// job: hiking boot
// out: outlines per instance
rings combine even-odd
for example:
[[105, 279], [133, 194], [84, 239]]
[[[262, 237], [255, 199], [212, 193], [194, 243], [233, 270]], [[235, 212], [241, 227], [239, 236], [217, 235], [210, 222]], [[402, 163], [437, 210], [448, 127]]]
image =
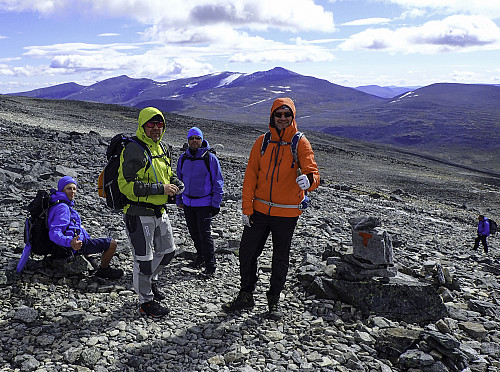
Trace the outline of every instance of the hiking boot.
[[232, 312], [243, 309], [250, 309], [254, 307], [255, 303], [254, 304], [253, 294], [248, 292], [242, 292], [240, 291], [236, 298], [233, 300], [223, 305], [222, 304], [222, 309], [227, 312]]
[[166, 294], [164, 293], [162, 289], [159, 288], [158, 283], [154, 282], [152, 282], [151, 287], [154, 297], [154, 301], [155, 301], [159, 302], [164, 300], [166, 298]]
[[139, 309], [141, 315], [147, 315], [153, 317], [161, 317], [166, 315], [169, 313], [169, 309], [165, 307], [163, 307], [155, 301], [154, 300], [152, 301], [146, 302], [142, 304], [141, 305]]
[[268, 312], [268, 317], [273, 320], [279, 320], [282, 318], [283, 314], [280, 308], [279, 303], [280, 296], [279, 295], [271, 294], [267, 293], [268, 307], [269, 311]]
[[205, 261], [202, 255], [197, 255], [195, 260], [191, 262], [190, 267], [195, 268], [199, 268], [204, 265]]
[[107, 268], [103, 268], [101, 267], [96, 271], [95, 276], [106, 279], [110, 279], [112, 280], [121, 278], [124, 274], [123, 270], [119, 269], [114, 269], [109, 266]]
[[101, 267], [100, 266], [101, 259], [97, 257], [93, 256], [87, 256], [85, 257], [88, 262], [89, 262], [95, 272], [97, 270]]

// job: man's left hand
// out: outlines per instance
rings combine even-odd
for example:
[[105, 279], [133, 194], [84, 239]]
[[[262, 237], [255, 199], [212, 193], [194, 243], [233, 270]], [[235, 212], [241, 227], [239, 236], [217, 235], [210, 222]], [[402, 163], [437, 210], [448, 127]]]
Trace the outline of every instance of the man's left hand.
[[172, 184], [165, 184], [163, 185], [164, 189], [164, 195], [168, 195], [171, 196], [176, 195], [176, 194], [179, 190], [179, 189], [176, 185]]
[[302, 174], [296, 178], [296, 182], [300, 188], [300, 189], [305, 190], [307, 190], [310, 186], [310, 182], [307, 176], [307, 175]]

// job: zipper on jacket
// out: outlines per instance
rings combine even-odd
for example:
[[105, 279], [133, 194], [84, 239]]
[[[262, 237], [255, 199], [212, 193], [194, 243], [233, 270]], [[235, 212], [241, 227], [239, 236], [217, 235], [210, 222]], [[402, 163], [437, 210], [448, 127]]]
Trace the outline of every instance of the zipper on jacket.
[[[282, 141], [282, 135], [279, 135], [279, 140], [277, 145], [273, 150], [271, 154], [270, 164], [271, 166], [272, 158], [273, 154], [275, 154], [274, 165], [273, 170], [271, 174], [271, 181], [269, 199], [270, 202], [273, 202], [272, 197], [272, 192], [274, 181], [274, 174], [276, 170], [276, 167], [278, 167], [278, 173], [277, 178], [279, 175], [279, 167], [281, 163], [281, 160], [278, 164], [278, 161], [279, 153]], [[268, 214], [270, 215], [271, 210], [272, 206], [269, 206], [269, 209]]]

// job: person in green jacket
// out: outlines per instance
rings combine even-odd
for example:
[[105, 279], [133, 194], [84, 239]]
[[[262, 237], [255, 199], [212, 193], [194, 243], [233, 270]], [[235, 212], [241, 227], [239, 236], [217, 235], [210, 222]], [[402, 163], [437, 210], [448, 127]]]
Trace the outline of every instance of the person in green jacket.
[[140, 306], [139, 310], [141, 314], [159, 317], [168, 314], [169, 310], [161, 305], [160, 301], [164, 299], [166, 294], [158, 286], [158, 278], [164, 267], [174, 258], [175, 247], [171, 224], [165, 206], [169, 197], [183, 192], [184, 186], [172, 170], [170, 154], [161, 143], [165, 130], [165, 120], [161, 111], [153, 107], [148, 107], [140, 111], [138, 119], [137, 138], [150, 148], [152, 158], [135, 142], [128, 143], [121, 154], [118, 181], [120, 191], [126, 196], [128, 200], [123, 210], [127, 233], [131, 243], [134, 262], [133, 267], [133, 286], [139, 297]]

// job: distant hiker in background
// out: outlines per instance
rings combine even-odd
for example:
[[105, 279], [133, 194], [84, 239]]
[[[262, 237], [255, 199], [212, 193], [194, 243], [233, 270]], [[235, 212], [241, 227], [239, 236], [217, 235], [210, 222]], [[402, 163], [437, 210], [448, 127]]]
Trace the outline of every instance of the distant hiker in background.
[[49, 239], [61, 247], [63, 247], [68, 251], [68, 255], [81, 255], [88, 256], [93, 254], [102, 253], [100, 265], [95, 274], [98, 277], [109, 279], [120, 279], [123, 275], [122, 269], [114, 269], [110, 267], [110, 262], [117, 248], [117, 242], [111, 238], [107, 238], [91, 239], [88, 233], [81, 224], [81, 218], [78, 212], [74, 208], [75, 201], [74, 200], [77, 190], [77, 183], [71, 176], [64, 176], [59, 180], [57, 190], [51, 196], [51, 203], [57, 203], [49, 208], [47, 221], [49, 230]]
[[160, 143], [164, 135], [165, 129], [165, 120], [161, 111], [153, 107], [147, 107], [140, 111], [136, 133], [137, 138], [146, 144], [151, 152], [151, 157], [135, 142], [129, 142], [121, 153], [118, 180], [119, 189], [128, 199], [123, 209], [126, 228], [132, 246], [133, 262], [133, 286], [139, 297], [140, 306], [139, 310], [141, 314], [158, 317], [168, 314], [169, 310], [158, 303], [165, 298], [165, 293], [159, 288], [158, 281], [159, 275], [174, 256], [175, 247], [171, 224], [165, 206], [169, 197], [181, 193], [184, 188], [183, 184], [176, 176], [171, 167], [171, 160]]
[[297, 146], [297, 160], [291, 150], [292, 141], [297, 131], [295, 103], [289, 98], [275, 99], [272, 105], [269, 126], [271, 137], [266, 151], [263, 145], [265, 134], [261, 135], [252, 147], [245, 174], [242, 193], [242, 219], [244, 230], [241, 238], [239, 254], [240, 270], [240, 291], [234, 300], [222, 306], [224, 311], [231, 312], [236, 310], [252, 308], [254, 304], [253, 292], [257, 283], [257, 260], [263, 251], [265, 243], [270, 233], [272, 233], [273, 250], [272, 257], [272, 271], [267, 298], [270, 319], [280, 319], [282, 315], [279, 305], [280, 294], [284, 287], [289, 265], [289, 259], [292, 237], [298, 218], [302, 213], [303, 203], [306, 197], [305, 192], [318, 188], [320, 178], [318, 169], [310, 143], [305, 137], [300, 139]]
[[479, 223], [478, 221], [477, 235], [473, 249], [477, 251], [480, 241], [482, 244], [484, 249], [484, 253], [488, 253], [487, 237], [490, 235], [490, 226], [488, 218], [487, 217], [486, 219], [484, 215], [479, 215], [478, 218]]
[[196, 250], [196, 258], [192, 265], [195, 268], [205, 266], [203, 273], [204, 277], [208, 279], [214, 276], [216, 269], [216, 263], [213, 240], [211, 234], [211, 226], [212, 220], [219, 212], [223, 194], [223, 179], [219, 162], [215, 154], [210, 151], [209, 143], [203, 137], [202, 131], [196, 127], [192, 127], [187, 133], [188, 147], [178, 160], [176, 173], [185, 186], [184, 192], [176, 196], [176, 203], [178, 207], [183, 209], [188, 229]]

